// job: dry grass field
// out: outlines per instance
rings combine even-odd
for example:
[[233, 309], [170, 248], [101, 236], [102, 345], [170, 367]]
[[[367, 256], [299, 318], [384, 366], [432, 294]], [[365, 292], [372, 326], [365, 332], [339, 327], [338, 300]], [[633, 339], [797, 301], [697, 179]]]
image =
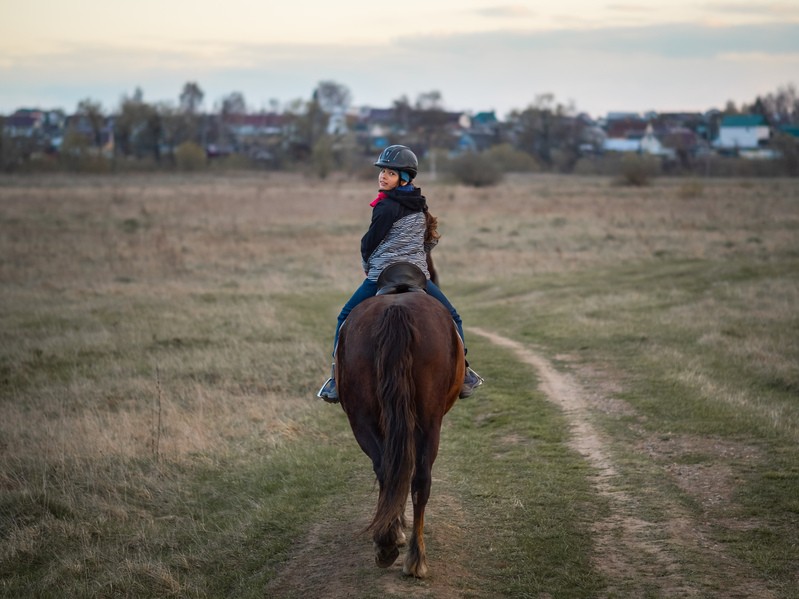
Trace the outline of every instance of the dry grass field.
[[393, 597], [799, 597], [799, 180], [658, 180], [647, 188], [622, 187], [603, 177], [517, 176], [494, 188], [477, 189], [420, 179], [443, 236], [435, 253], [443, 287], [464, 318], [472, 364], [488, 381], [472, 399], [457, 403], [446, 423], [427, 522], [432, 578], [417, 582], [373, 567], [364, 528], [374, 504], [372, 477], [339, 409], [313, 398], [328, 371], [335, 316], [362, 276], [358, 248], [369, 219], [373, 182], [306, 179], [296, 174], [260, 175], [0, 178], [0, 596], [15, 597]]

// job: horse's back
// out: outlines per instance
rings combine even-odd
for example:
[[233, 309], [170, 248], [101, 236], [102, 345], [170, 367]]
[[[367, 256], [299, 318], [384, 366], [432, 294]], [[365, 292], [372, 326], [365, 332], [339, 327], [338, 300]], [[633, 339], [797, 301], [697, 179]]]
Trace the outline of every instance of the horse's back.
[[443, 403], [446, 413], [457, 398], [463, 376], [463, 347], [450, 313], [438, 300], [423, 292], [405, 293], [372, 297], [358, 305], [349, 316], [341, 332], [337, 360], [340, 380], [339, 393], [345, 411], [348, 396], [368, 394], [376, 383], [375, 373], [377, 354], [376, 349], [380, 341], [381, 329], [380, 325], [390, 310], [406, 311], [407, 321], [412, 329], [410, 351], [412, 355], [414, 381], [420, 397], [428, 397], [437, 403]]

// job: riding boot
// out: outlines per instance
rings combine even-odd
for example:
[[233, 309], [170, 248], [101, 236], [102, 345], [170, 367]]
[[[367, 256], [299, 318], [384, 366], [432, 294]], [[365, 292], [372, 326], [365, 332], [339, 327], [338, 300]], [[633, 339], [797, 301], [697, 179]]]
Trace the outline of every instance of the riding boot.
[[470, 397], [476, 388], [483, 384], [484, 380], [480, 375], [470, 368], [468, 361], [466, 361], [466, 367], [464, 379], [459, 396], [461, 399]]
[[331, 371], [331, 376], [322, 387], [317, 394], [318, 397], [329, 403], [339, 403], [339, 400], [336, 386], [335, 375], [335, 363], [334, 361]]

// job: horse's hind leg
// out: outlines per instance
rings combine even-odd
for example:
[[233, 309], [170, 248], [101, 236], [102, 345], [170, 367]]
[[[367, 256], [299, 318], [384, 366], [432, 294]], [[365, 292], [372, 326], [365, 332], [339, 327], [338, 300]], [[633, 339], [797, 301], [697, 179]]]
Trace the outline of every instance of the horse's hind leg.
[[[375, 564], [382, 568], [387, 568], [396, 561], [399, 556], [399, 539], [397, 532], [403, 532], [394, 523], [384, 532], [376, 531], [373, 537], [375, 544]], [[406, 535], [402, 533], [403, 538]]]
[[417, 452], [416, 470], [412, 482], [411, 494], [414, 514], [413, 523], [413, 528], [408, 550], [404, 562], [403, 573], [407, 575], [422, 578], [426, 577], [428, 570], [423, 530], [425, 509], [429, 498], [431, 486], [431, 475], [432, 463], [436, 456], [438, 443], [436, 439], [431, 439], [426, 451], [420, 456]]
[[[404, 547], [408, 543], [403, 528], [408, 525], [403, 511], [396, 519], [387, 531], [381, 533], [376, 530], [373, 537], [374, 543], [376, 564], [381, 567], [389, 567], [395, 562], [399, 554], [399, 547]], [[384, 486], [380, 483], [381, 494]]]
[[[375, 530], [373, 536], [376, 565], [382, 568], [386, 568], [390, 566], [395, 562], [399, 555], [399, 547], [406, 545], [406, 539], [402, 527], [404, 519], [404, 514], [396, 519], [387, 529], [381, 530]], [[379, 466], [379, 462], [375, 461], [374, 468], [378, 479], [380, 495], [384, 494], [384, 483], [381, 471]]]
[[399, 555], [399, 549], [396, 542], [390, 542], [378, 541], [376, 540], [374, 544], [375, 556], [375, 562], [378, 567], [387, 568], [391, 566], [397, 559]]

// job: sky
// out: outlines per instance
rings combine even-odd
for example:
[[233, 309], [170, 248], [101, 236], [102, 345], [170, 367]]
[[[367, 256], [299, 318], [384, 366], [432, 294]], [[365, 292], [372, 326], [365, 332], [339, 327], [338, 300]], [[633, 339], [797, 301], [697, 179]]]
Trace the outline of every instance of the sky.
[[499, 117], [531, 105], [542, 94], [553, 94], [556, 101], [597, 118], [611, 111], [702, 111], [724, 107], [727, 102], [746, 103], [786, 85], [799, 86], [799, 0], [669, 0], [575, 0], [504, 2], [477, 0], [332, 1], [283, 0], [0, 0], [0, 115], [21, 107], [74, 110], [81, 99], [98, 100], [106, 111], [116, 110], [122, 98], [141, 88], [146, 102], [176, 102], [185, 82], [196, 82], [205, 93], [203, 108], [212, 111], [229, 93], [242, 92], [250, 110], [282, 109], [296, 99], [308, 100], [319, 81], [333, 81], [348, 88], [355, 106], [387, 107], [405, 95], [413, 104], [420, 94], [439, 91], [446, 109], [475, 112], [494, 109]]

